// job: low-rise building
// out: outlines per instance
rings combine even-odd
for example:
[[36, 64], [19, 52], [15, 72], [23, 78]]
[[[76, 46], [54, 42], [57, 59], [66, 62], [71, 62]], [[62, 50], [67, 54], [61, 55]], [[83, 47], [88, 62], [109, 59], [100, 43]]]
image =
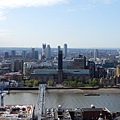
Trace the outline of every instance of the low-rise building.
[[[89, 69], [75, 69], [77, 70], [71, 69], [63, 69], [62, 72], [62, 79], [61, 83], [62, 82], [66, 80], [69, 80], [78, 79], [82, 82], [87, 83], [90, 78], [90, 76]], [[31, 77], [30, 77], [31, 79], [42, 80], [42, 82], [47, 82], [49, 80], [54, 80], [56, 82], [60, 81], [58, 80], [59, 78], [59, 71], [54, 69], [36, 69], [32, 72], [34, 73], [31, 73]]]

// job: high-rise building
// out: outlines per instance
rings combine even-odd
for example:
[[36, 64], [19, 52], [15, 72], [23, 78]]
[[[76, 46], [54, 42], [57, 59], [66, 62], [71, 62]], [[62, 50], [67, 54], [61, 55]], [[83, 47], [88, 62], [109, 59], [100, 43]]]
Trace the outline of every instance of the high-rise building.
[[42, 56], [46, 56], [46, 44], [42, 44]]
[[58, 51], [58, 83], [62, 83], [63, 79], [63, 72], [62, 68], [63, 70], [62, 63], [62, 51], [60, 51], [62, 50]]
[[15, 60], [14, 63], [14, 72], [18, 72], [20, 69], [23, 73], [23, 60], [19, 61], [21, 60]]
[[97, 70], [97, 78], [105, 78], [106, 77], [106, 73], [104, 68], [102, 68], [98, 67]]
[[33, 47], [31, 50], [31, 58], [35, 59], [33, 58], [35, 58], [35, 49]]
[[95, 78], [95, 62], [91, 61], [88, 61], [88, 66], [90, 73], [90, 77], [91, 79]]
[[38, 59], [38, 51], [35, 51], [35, 55], [34, 58], [37, 59]]
[[62, 51], [58, 51], [58, 70], [62, 70]]
[[51, 57], [51, 49], [50, 45], [47, 45], [46, 56], [47, 59], [50, 59]]
[[5, 51], [4, 58], [9, 58], [9, 54], [10, 53], [6, 52]]
[[65, 57], [67, 57], [67, 44], [64, 44], [63, 55]]
[[22, 52], [22, 58], [26, 58], [26, 51], [24, 49]]
[[16, 52], [17, 51], [13, 50], [11, 52], [11, 57], [15, 57], [16, 56]]
[[98, 59], [98, 49], [94, 49], [94, 58], [95, 62], [97, 57]]
[[58, 45], [58, 51], [62, 50], [61, 49], [60, 45], [59, 47]]

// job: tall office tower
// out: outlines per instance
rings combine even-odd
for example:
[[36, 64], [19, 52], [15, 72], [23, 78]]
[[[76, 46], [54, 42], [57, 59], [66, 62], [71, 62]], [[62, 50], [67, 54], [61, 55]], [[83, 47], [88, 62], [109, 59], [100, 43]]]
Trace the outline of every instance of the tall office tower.
[[24, 63], [22, 59], [20, 62], [19, 60], [19, 69], [23, 75], [23, 67]]
[[97, 78], [105, 78], [106, 77], [106, 73], [104, 68], [99, 68], [98, 66], [97, 71]]
[[47, 59], [50, 59], [51, 57], [51, 49], [50, 45], [47, 45], [46, 56]]
[[9, 58], [9, 54], [10, 53], [6, 52], [5, 51], [4, 58]]
[[97, 57], [98, 59], [98, 49], [94, 49], [94, 59], [95, 61]]
[[65, 58], [66, 56], [67, 58], [67, 44], [64, 44], [63, 54]]
[[17, 72], [21, 70], [22, 73], [23, 71], [23, 60], [19, 61], [21, 60], [15, 60], [14, 63], [14, 72]]
[[34, 57], [37, 61], [38, 59], [38, 51], [35, 51], [35, 56]]
[[27, 63], [24, 62], [23, 65], [23, 76], [26, 76], [26, 73]]
[[46, 56], [46, 44], [42, 44], [42, 56]]
[[91, 79], [95, 78], [95, 62], [91, 61], [88, 61], [88, 66], [90, 73], [90, 77]]
[[22, 58], [26, 58], [26, 51], [24, 49], [22, 52]]
[[33, 48], [31, 48], [31, 58], [33, 58], [34, 60], [35, 56], [35, 49]]
[[19, 70], [19, 60], [15, 60], [14, 63], [14, 72], [18, 72]]
[[13, 50], [11, 52], [11, 57], [15, 57], [16, 56], [16, 52], [17, 51]]
[[58, 51], [62, 50], [61, 49], [60, 45], [59, 47], [58, 45]]
[[63, 65], [62, 60], [62, 51], [60, 51], [62, 50], [58, 51], [58, 83], [62, 83], [63, 77], [63, 73], [62, 70], [63, 69], [62, 65], [63, 67], [62, 63]]

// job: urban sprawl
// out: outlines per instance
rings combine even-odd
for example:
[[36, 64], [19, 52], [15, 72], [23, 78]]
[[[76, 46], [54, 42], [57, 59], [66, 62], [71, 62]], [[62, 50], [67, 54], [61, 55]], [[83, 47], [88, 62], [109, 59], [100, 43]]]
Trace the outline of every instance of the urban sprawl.
[[68, 48], [66, 43], [63, 47], [59, 46], [56, 48], [51, 48], [50, 45], [44, 44], [42, 44], [42, 48], [0, 48], [0, 82], [1, 86], [4, 82], [4, 86], [8, 87], [36, 87], [40, 84], [44, 83], [48, 85], [49, 86], [55, 86], [60, 85], [63, 87], [96, 87], [94, 86], [101, 87], [114, 87], [119, 86], [120, 80], [120, 54], [119, 50], [115, 49], [78, 49]]

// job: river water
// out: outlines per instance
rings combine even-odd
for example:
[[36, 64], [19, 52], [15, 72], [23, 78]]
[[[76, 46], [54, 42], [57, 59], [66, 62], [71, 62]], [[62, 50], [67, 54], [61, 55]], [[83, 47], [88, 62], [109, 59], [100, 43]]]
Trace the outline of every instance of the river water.
[[[120, 93], [101, 93], [100, 96], [85, 96], [81, 93], [77, 92], [69, 92], [54, 90], [55, 91], [49, 90], [48, 89], [45, 93], [45, 107], [48, 108], [55, 108], [60, 104], [61, 104], [63, 108], [74, 108], [79, 107], [81, 108], [86, 107], [90, 107], [91, 104], [93, 104], [97, 107], [107, 107], [111, 112], [120, 111]], [[18, 91], [18, 92], [15, 91], [13, 92], [10, 93], [12, 94], [5, 96], [4, 100], [5, 104], [32, 104], [37, 105], [37, 104], [39, 93], [35, 91], [31, 92], [23, 91], [22, 92]]]

